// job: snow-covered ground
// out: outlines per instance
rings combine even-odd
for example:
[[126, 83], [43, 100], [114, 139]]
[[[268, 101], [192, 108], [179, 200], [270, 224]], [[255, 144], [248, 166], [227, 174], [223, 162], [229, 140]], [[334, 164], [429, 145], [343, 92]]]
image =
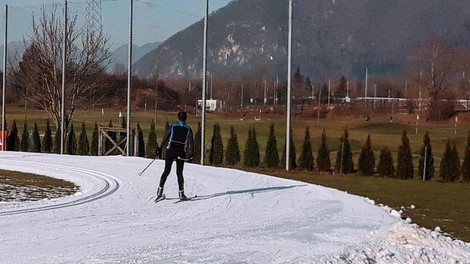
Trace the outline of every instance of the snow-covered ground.
[[444, 236], [440, 232], [424, 229], [401, 219], [399, 213], [383, 206], [376, 205], [371, 200], [329, 188], [242, 171], [189, 164], [185, 168], [185, 187], [188, 196], [197, 195], [196, 200], [176, 203], [177, 187], [175, 172], [171, 173], [164, 189], [168, 199], [156, 204], [150, 200], [156, 189], [164, 161], [157, 160], [141, 177], [138, 173], [149, 163], [149, 159], [130, 157], [87, 157], [47, 154], [1, 152], [0, 157], [0, 168], [35, 173], [70, 180], [81, 186], [80, 192], [73, 196], [51, 200], [17, 203], [0, 203], [0, 263], [7, 263], [373, 263], [470, 263], [470, 244]]

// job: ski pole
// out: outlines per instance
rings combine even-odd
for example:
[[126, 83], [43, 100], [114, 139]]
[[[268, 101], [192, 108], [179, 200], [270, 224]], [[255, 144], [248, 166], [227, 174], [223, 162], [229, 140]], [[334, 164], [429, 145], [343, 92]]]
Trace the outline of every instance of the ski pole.
[[158, 154], [157, 157], [154, 158], [143, 170], [139, 173], [138, 174], [140, 177], [150, 166], [158, 157]]

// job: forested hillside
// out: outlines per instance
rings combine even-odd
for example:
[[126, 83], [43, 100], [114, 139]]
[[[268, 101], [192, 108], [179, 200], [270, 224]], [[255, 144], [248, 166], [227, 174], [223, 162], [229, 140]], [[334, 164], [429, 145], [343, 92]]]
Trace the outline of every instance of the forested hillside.
[[[306, 74], [318, 78], [331, 75], [363, 76], [365, 67], [369, 68], [369, 73], [392, 75], [401, 73], [408, 57], [425, 41], [436, 38], [442, 39], [453, 45], [470, 46], [470, 1], [452, 0], [447, 1], [413, 0], [380, 1], [372, 0], [337, 0], [325, 1], [295, 0], [293, 10], [293, 67], [301, 67]], [[287, 67], [287, 42], [288, 2], [283, 0], [238, 0], [210, 15], [209, 20], [208, 49], [208, 71], [213, 74], [241, 77], [248, 75], [267, 76], [284, 75]], [[203, 21], [200, 21], [171, 37], [156, 49], [149, 53], [135, 64], [135, 72], [143, 77], [158, 73], [161, 76], [175, 76], [194, 77], [201, 76], [202, 64]]]

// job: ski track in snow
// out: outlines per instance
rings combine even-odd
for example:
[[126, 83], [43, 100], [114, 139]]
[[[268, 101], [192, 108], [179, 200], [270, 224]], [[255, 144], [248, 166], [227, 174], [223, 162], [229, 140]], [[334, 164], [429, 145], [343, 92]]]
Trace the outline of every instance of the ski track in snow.
[[375, 205], [370, 199], [315, 185], [243, 171], [190, 164], [185, 165], [185, 188], [188, 196], [198, 195], [194, 200], [174, 204], [178, 192], [174, 167], [165, 186], [166, 199], [156, 204], [149, 200], [155, 193], [164, 162], [158, 159], [142, 176], [137, 175], [151, 160], [133, 157], [91, 157], [11, 152], [0, 152], [0, 168], [40, 174], [68, 180], [80, 185], [80, 191], [75, 195], [58, 199], [29, 202], [0, 203], [0, 263], [7, 263], [470, 263], [470, 244], [444, 236], [440, 232], [428, 230], [402, 220], [396, 211]]

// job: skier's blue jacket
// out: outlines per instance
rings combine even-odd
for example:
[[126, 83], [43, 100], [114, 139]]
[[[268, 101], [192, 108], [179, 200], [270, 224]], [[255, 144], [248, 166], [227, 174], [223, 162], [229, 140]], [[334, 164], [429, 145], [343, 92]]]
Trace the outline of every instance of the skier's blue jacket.
[[187, 125], [184, 121], [180, 121], [173, 123], [170, 127], [166, 132], [162, 140], [160, 148], [163, 148], [167, 142], [167, 149], [174, 148], [183, 148], [185, 152], [189, 153], [193, 153], [194, 147], [193, 133], [191, 127]]

